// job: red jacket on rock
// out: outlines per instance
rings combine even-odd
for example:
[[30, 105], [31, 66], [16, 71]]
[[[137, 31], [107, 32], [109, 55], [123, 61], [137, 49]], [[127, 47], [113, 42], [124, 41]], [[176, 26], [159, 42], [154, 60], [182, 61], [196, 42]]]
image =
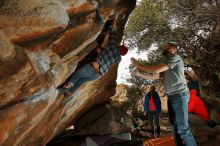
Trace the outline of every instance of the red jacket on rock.
[[191, 113], [192, 113], [201, 117], [203, 120], [208, 121], [209, 118], [207, 110], [203, 102], [196, 94], [197, 91], [195, 89], [191, 89], [193, 90], [190, 90], [190, 97], [188, 105], [188, 112]]

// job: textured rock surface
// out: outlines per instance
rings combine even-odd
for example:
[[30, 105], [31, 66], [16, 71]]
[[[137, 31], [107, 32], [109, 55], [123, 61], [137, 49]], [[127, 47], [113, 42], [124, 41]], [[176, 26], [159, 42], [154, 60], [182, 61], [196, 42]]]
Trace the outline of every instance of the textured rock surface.
[[132, 131], [133, 127], [133, 122], [131, 118], [118, 107], [113, 105], [107, 105], [109, 104], [105, 105], [101, 105], [92, 110], [82, 116], [77, 125], [75, 125], [76, 131], [75, 130], [76, 135], [108, 135], [124, 133], [128, 133]]
[[214, 146], [218, 146], [220, 141], [218, 137], [218, 136], [220, 133], [217, 128], [219, 127], [217, 126], [213, 127], [213, 128], [208, 126], [206, 122], [205, 122], [199, 117], [195, 115], [191, 114], [189, 114], [189, 120], [192, 131], [199, 146], [204, 146], [209, 145]]
[[17, 0], [0, 1], [0, 84], [0, 145], [4, 146], [21, 145], [29, 146], [38, 145], [45, 145], [48, 141], [61, 132], [91, 107], [96, 104], [101, 103], [109, 99], [115, 92], [115, 83], [117, 71], [117, 65], [113, 66], [107, 75], [96, 81], [90, 82], [82, 86], [71, 97], [65, 97], [56, 90], [57, 86], [63, 83], [70, 74], [76, 69], [77, 63], [93, 49], [95, 48], [96, 44], [95, 40], [102, 27], [95, 20], [95, 9], [99, 3], [101, 7], [101, 14], [107, 19], [113, 9], [119, 13], [119, 18], [117, 22], [118, 27], [119, 39], [123, 34], [123, 29], [129, 15], [135, 6], [136, 0], [104, 0], [106, 1], [85, 0]]
[[213, 108], [210, 112], [210, 119], [218, 123], [220, 123], [220, 108], [219, 107], [217, 108]]
[[127, 96], [127, 85], [123, 84], [118, 84], [116, 88], [116, 94], [110, 98], [112, 99], [112, 100], [118, 104], [123, 104], [123, 103], [128, 101], [129, 100]]

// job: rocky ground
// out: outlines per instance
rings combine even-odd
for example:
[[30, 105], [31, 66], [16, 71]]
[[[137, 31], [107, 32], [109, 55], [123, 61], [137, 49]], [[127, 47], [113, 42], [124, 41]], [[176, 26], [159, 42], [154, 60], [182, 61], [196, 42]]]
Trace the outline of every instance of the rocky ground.
[[[70, 129], [61, 135], [62, 142], [58, 141], [47, 146], [57, 146], [61, 144], [66, 146], [72, 145], [81, 139], [85, 138], [90, 135], [100, 135], [100, 137], [103, 135], [109, 135], [123, 133], [131, 133], [132, 141], [125, 144], [127, 145], [138, 146], [143, 145], [143, 142], [155, 143], [162, 142], [166, 143], [167, 142], [166, 146], [173, 146], [173, 140], [171, 136], [172, 132], [169, 123], [168, 119], [167, 114], [162, 114], [160, 124], [161, 122], [161, 135], [159, 139], [151, 136], [149, 132], [149, 123], [146, 117], [141, 116], [135, 118], [135, 119], [130, 116], [122, 111], [119, 106], [105, 104], [97, 107], [93, 109], [87, 113], [79, 120], [78, 125], [73, 126], [76, 129]], [[189, 113], [189, 119], [191, 128], [194, 135], [199, 146], [219, 146], [220, 140], [220, 125], [213, 125], [213, 127], [208, 126], [207, 122], [203, 121], [200, 117]], [[210, 116], [211, 120], [217, 123], [220, 117], [220, 112], [216, 109], [212, 109]], [[113, 146], [119, 146], [122, 144], [120, 143], [116, 144]], [[102, 146], [107, 146], [106, 144]]]
[[[89, 136], [100, 135], [98, 136], [103, 137], [103, 135], [116, 135], [122, 133], [130, 133], [131, 135], [132, 142], [126, 143], [126, 145], [134, 145], [134, 146], [142, 144], [143, 146], [143, 141], [154, 138], [150, 136], [149, 130], [149, 126], [147, 118], [136, 118], [136, 120], [121, 110], [119, 106], [106, 104], [102, 104], [102, 105], [97, 106], [85, 114], [79, 119], [78, 124], [74, 125], [74, 129], [68, 129], [48, 144], [48, 146], [52, 146], [65, 145], [69, 146], [77, 143], [80, 145], [78, 142], [83, 141]], [[170, 127], [169, 129], [168, 119], [166, 115], [162, 115], [161, 118], [161, 137], [166, 137], [164, 136], [170, 135], [171, 131]], [[119, 142], [121, 143], [114, 144], [115, 146], [119, 146], [123, 143]], [[102, 146], [106, 146], [108, 145], [104, 145]]]
[[[141, 140], [143, 141], [148, 139], [155, 138], [151, 136], [149, 130], [150, 129], [148, 121], [145, 121], [143, 125], [140, 126], [140, 128], [138, 128], [132, 133], [133, 135], [133, 139], [136, 140]], [[169, 134], [171, 134], [171, 130], [169, 126], [168, 119], [167, 117], [162, 116], [161, 119], [160, 123], [161, 125], [161, 137], [163, 137]]]
[[[220, 99], [212, 97], [209, 97], [207, 94], [204, 99], [204, 102], [207, 108], [209, 115], [210, 120], [214, 122], [208, 125], [207, 122], [204, 121], [199, 117], [195, 115], [191, 114], [189, 114], [189, 120], [192, 131], [194, 135], [199, 146], [219, 146], [220, 142], [220, 107]], [[112, 99], [120, 103], [125, 102], [129, 100], [125, 95], [126, 95], [125, 91], [126, 87], [125, 85], [119, 85], [118, 87], [117, 85], [117, 90], [115, 95]], [[141, 126], [139, 130], [136, 130], [133, 134], [134, 139], [141, 140], [149, 139], [150, 137], [148, 130], [148, 125], [143, 125], [145, 126]], [[168, 118], [167, 114], [162, 114], [161, 119], [161, 129], [162, 137], [168, 134], [172, 133], [168, 123]], [[167, 113], [166, 102], [166, 97], [161, 96], [162, 109], [163, 113]], [[140, 104], [142, 107], [138, 107], [139, 109], [143, 109], [143, 107], [144, 106]], [[159, 91], [160, 95], [162, 95], [163, 94], [160, 89]], [[142, 103], [144, 102], [142, 101], [136, 101]]]

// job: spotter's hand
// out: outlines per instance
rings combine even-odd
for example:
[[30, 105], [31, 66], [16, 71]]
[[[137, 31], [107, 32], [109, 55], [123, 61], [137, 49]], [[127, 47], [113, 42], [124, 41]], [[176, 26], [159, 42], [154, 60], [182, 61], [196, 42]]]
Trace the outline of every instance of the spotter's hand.
[[131, 58], [132, 65], [133, 64], [136, 68], [139, 64], [139, 63], [135, 58]]
[[131, 75], [135, 76], [139, 76], [140, 74], [138, 70], [135, 70], [131, 72]]

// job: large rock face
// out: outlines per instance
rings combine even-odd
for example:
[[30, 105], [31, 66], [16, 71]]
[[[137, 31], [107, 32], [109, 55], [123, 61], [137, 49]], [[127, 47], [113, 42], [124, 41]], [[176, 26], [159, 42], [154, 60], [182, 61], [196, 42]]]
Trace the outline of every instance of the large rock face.
[[133, 129], [133, 122], [131, 118], [126, 113], [122, 111], [120, 106], [104, 104], [100, 105], [99, 106], [83, 115], [75, 126], [75, 135], [106, 135], [115, 134], [128, 133], [132, 131]]
[[209, 146], [207, 145], [214, 146], [218, 146], [220, 141], [219, 134], [220, 136], [220, 132], [219, 125], [214, 126], [212, 127], [208, 126], [208, 124], [199, 117], [195, 115], [191, 114], [189, 114], [189, 120], [191, 129], [196, 140], [198, 145], [201, 146]]
[[106, 20], [112, 10], [119, 12], [119, 18], [117, 22], [118, 27], [119, 39], [123, 34], [123, 29], [129, 15], [135, 6], [136, 0], [67, 0], [8, 0], [0, 2], [0, 83], [0, 145], [4, 146], [21, 145], [29, 146], [38, 145], [45, 145], [48, 141], [61, 132], [78, 118], [86, 111], [94, 105], [101, 103], [109, 99], [115, 92], [115, 82], [117, 74], [117, 65], [114, 65], [107, 74], [97, 81], [93, 81], [83, 85], [71, 96], [65, 97], [56, 90], [56, 87], [64, 82], [75, 69], [79, 61], [96, 47], [96, 38], [102, 28], [96, 21], [95, 14], [95, 9], [98, 5], [101, 6], [100, 12]]

